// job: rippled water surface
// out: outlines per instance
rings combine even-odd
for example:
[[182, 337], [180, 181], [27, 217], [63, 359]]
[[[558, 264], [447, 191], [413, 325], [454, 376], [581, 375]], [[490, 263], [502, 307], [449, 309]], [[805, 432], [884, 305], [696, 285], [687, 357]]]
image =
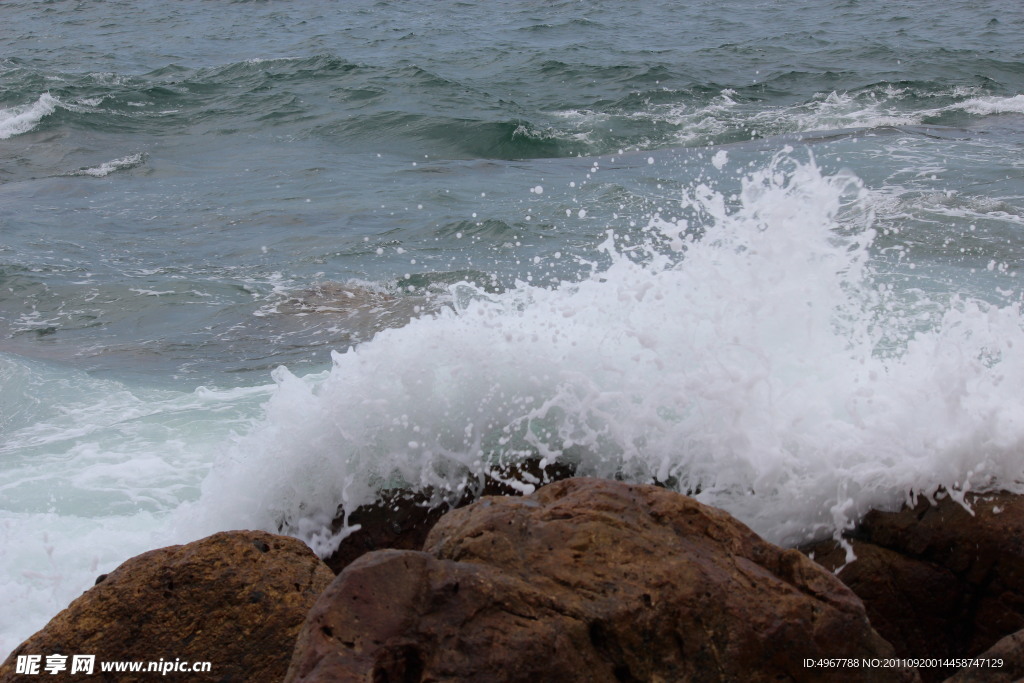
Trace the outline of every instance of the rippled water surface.
[[336, 508], [372, 501], [382, 485], [463, 487], [494, 463], [534, 455], [576, 463], [581, 473], [667, 483], [731, 511], [771, 540], [786, 544], [836, 533], [872, 506], [895, 506], [915, 495], [989, 487], [1022, 488], [1024, 421], [1020, 269], [1024, 256], [1024, 12], [1016, 2], [684, 2], [385, 3], [18, 1], [0, 10], [0, 336], [0, 587], [13, 607], [0, 616], [0, 650], [11, 649], [119, 561], [144, 550], [226, 528], [283, 529], [325, 553], [339, 541], [326, 524]]

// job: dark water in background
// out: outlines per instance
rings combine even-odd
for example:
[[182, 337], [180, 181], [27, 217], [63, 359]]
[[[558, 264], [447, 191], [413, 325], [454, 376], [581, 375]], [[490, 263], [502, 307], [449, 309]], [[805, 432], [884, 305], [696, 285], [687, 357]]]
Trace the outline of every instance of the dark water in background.
[[280, 524], [319, 547], [329, 547], [319, 519], [338, 504], [368, 501], [381, 481], [454, 485], [492, 460], [529, 452], [576, 459], [592, 474], [680, 480], [779, 542], [829, 533], [867, 508], [945, 486], [1020, 486], [1024, 433], [1019, 272], [1024, 252], [1024, 13], [1017, 2], [849, 2], [625, 2], [409, 3], [18, 2], [0, 9], [0, 327], [0, 587], [17, 607], [0, 620], [10, 648], [106, 570], [132, 553], [218, 528]]

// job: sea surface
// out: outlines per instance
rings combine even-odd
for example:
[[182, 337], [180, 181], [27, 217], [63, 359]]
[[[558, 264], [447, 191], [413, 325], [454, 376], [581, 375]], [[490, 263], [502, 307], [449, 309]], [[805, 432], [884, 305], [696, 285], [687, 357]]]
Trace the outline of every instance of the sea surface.
[[394, 486], [459, 492], [496, 464], [532, 457], [575, 463], [580, 474], [662, 483], [732, 512], [769, 540], [787, 545], [838, 534], [871, 507], [895, 507], [914, 498], [999, 488], [1024, 491], [1024, 40], [1024, 7], [1018, 1], [530, 0], [515, 2], [269, 2], [24, 0], [0, 4], [0, 443], [0, 653], [15, 647], [103, 574], [136, 553], [231, 528], [281, 529], [326, 554], [341, 540], [328, 525], [340, 505], [349, 510]]

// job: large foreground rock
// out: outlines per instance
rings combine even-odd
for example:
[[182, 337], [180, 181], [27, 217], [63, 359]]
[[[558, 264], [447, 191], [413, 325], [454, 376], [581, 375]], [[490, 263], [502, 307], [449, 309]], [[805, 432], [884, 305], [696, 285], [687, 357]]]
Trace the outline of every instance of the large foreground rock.
[[[260, 531], [222, 532], [193, 543], [154, 550], [128, 560], [76, 600], [12, 653], [0, 668], [0, 682], [32, 680], [145, 681], [161, 680], [278, 681], [284, 676], [299, 627], [318, 594], [332, 581], [334, 575], [301, 541]], [[15, 658], [20, 655], [52, 655], [95, 654], [97, 664], [93, 675], [52, 675], [23, 676], [15, 674]], [[100, 673], [99, 661], [157, 661], [209, 661], [212, 665], [210, 674]]]
[[915, 680], [916, 673], [862, 668], [840, 672], [805, 667], [804, 659], [892, 656], [892, 648], [871, 629], [860, 601], [840, 581], [796, 551], [771, 546], [728, 515], [665, 489], [589, 479], [572, 479], [552, 484], [525, 498], [485, 498], [443, 517], [429, 534], [423, 551], [387, 550], [365, 554], [343, 571], [314, 605], [300, 634], [286, 681], [736, 681]]
[[974, 658], [974, 664], [961, 670], [951, 678], [947, 679], [947, 683], [1011, 683], [1024, 679], [1024, 630], [1005, 637], [983, 653]]
[[[850, 537], [857, 559], [844, 567], [845, 552], [830, 540], [807, 549], [817, 561], [830, 570], [840, 568], [838, 576], [864, 601], [872, 626], [896, 648], [898, 656], [953, 658], [979, 655], [1003, 637], [1024, 628], [1024, 498], [1009, 492], [968, 497], [973, 514], [948, 497], [934, 505], [925, 500], [896, 512], [871, 511]], [[954, 671], [934, 669], [921, 671], [924, 680], [940, 680]]]

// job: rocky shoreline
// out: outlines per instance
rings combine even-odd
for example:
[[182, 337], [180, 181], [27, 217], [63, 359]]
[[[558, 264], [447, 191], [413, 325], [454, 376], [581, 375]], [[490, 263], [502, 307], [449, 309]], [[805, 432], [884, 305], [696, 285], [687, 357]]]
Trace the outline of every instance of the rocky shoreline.
[[[564, 478], [572, 472], [514, 472], [522, 480], [557, 480], [526, 496], [507, 495], [515, 489], [493, 479], [475, 493], [490, 494], [442, 515], [401, 494], [357, 514], [362, 525], [326, 563], [293, 538], [255, 531], [223, 532], [189, 544], [150, 551], [122, 563], [15, 650], [0, 667], [0, 681], [61, 680], [105, 681], [188, 680], [233, 681], [805, 681], [1014, 681], [1024, 676], [1024, 497], [1003, 492], [969, 497], [972, 513], [948, 498], [895, 512], [871, 512], [849, 537], [858, 559], [844, 567], [846, 551], [831, 540], [795, 551], [770, 545], [728, 514], [661, 487], [585, 478]], [[211, 662], [210, 673], [101, 672], [52, 675], [42, 669], [48, 655], [96, 654], [96, 661]], [[39, 675], [18, 673], [18, 655], [42, 655]]]

